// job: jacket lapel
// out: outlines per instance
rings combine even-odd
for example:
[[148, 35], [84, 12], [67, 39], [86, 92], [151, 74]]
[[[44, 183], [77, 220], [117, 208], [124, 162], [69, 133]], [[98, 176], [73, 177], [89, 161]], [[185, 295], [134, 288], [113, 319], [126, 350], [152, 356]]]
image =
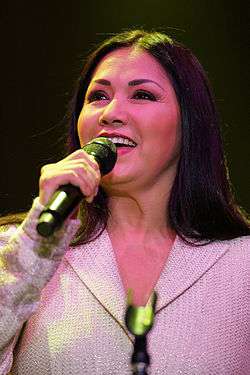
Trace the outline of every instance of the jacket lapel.
[[157, 311], [161, 310], [177, 298], [194, 284], [227, 252], [229, 245], [227, 241], [216, 241], [206, 245], [200, 246], [194, 246], [186, 244], [181, 238], [177, 236], [172, 249], [168, 260], [160, 277], [156, 286], [156, 291], [158, 295], [157, 307]]
[[116, 264], [116, 261], [113, 252], [111, 243], [108, 234], [105, 230], [98, 239], [88, 244], [72, 248], [66, 253], [65, 257], [73, 269], [84, 284], [92, 294], [109, 313], [113, 316], [123, 328], [125, 328], [124, 317], [126, 306], [126, 298]]

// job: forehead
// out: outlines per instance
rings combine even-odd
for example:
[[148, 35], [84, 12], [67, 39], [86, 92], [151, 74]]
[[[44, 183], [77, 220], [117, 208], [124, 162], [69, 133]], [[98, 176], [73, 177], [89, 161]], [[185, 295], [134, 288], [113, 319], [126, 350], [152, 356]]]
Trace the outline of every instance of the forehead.
[[156, 59], [147, 52], [141, 49], [137, 48], [122, 48], [111, 52], [104, 57], [97, 66], [91, 79], [107, 78], [109, 76], [120, 76], [126, 79], [141, 78], [154, 78], [160, 80], [164, 80], [169, 81], [165, 70]]

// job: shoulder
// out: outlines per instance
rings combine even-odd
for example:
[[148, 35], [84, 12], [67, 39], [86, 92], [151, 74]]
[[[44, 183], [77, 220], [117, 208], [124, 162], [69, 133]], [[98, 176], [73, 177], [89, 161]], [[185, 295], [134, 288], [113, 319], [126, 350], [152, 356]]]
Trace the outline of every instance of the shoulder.
[[18, 213], [3, 215], [5, 216], [0, 216], [0, 227], [12, 224], [19, 224], [23, 222], [23, 221], [26, 217], [28, 213], [29, 212], [18, 212]]
[[249, 236], [244, 236], [235, 238], [231, 240], [226, 241], [228, 244], [229, 249], [231, 252], [242, 256], [243, 255], [248, 257], [249, 259], [250, 255], [250, 236], [248, 235]]
[[0, 217], [0, 244], [7, 242], [11, 235], [15, 232], [17, 228], [23, 221], [27, 215], [27, 213], [25, 212], [20, 212], [22, 213], [10, 214]]
[[209, 247], [207, 248], [215, 248], [219, 250], [225, 249], [224, 250], [225, 252], [229, 252], [231, 254], [235, 256], [241, 256], [245, 255], [249, 257], [250, 257], [250, 235], [246, 235], [248, 236], [242, 236], [227, 240], [216, 240], [204, 245]]
[[240, 277], [244, 274], [249, 279], [250, 257], [250, 236], [243, 236], [237, 238], [225, 241], [219, 242], [222, 244], [223, 242], [227, 249], [222, 258], [222, 262], [224, 262], [227, 268], [235, 271], [234, 273]]
[[0, 225], [0, 246], [2, 246], [8, 242], [12, 235], [16, 232], [18, 225], [12, 224], [6, 224], [4, 225]]

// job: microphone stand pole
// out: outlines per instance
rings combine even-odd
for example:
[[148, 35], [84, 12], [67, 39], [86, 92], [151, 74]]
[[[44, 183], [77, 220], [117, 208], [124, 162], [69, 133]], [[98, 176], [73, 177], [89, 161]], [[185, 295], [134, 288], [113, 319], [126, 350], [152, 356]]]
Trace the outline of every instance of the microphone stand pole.
[[150, 357], [147, 351], [147, 335], [153, 326], [155, 308], [156, 304], [157, 296], [155, 292], [153, 292], [146, 306], [139, 306], [139, 307], [132, 305], [131, 290], [128, 294], [128, 304], [125, 317], [125, 321], [127, 328], [131, 334], [133, 334], [135, 339], [134, 344], [134, 348], [131, 359], [131, 367], [133, 375], [147, 375], [147, 369], [150, 364]]

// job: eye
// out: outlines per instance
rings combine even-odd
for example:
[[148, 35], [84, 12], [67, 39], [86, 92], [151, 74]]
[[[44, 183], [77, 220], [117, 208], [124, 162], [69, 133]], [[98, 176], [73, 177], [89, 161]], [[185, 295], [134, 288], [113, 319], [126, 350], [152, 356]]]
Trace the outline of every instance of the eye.
[[153, 94], [150, 92], [143, 90], [137, 90], [133, 95], [133, 99], [148, 100], [152, 101], [156, 101], [157, 99], [154, 94]]
[[108, 95], [103, 91], [100, 90], [91, 92], [90, 93], [87, 97], [87, 101], [90, 102], [105, 100], [108, 100]]

